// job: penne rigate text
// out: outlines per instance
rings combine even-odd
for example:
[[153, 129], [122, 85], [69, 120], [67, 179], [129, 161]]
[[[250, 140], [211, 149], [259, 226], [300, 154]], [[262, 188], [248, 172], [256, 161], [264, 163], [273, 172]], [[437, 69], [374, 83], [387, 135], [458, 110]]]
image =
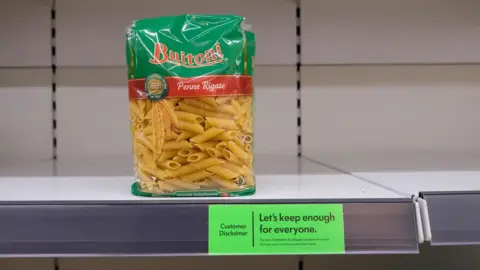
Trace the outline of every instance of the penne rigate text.
[[[253, 105], [254, 107], [252, 77], [254, 68], [255, 42], [254, 34], [242, 28], [243, 17], [229, 15], [186, 15], [164, 17], [135, 21], [127, 32], [127, 52], [130, 123], [130, 128], [133, 145], [134, 167], [137, 181], [132, 185], [132, 193], [141, 196], [239, 196], [254, 194], [255, 190], [253, 143]], [[182, 34], [183, 27], [193, 21], [199, 22], [198, 27]], [[172, 38], [158, 33], [168, 28]], [[190, 41], [187, 35], [197, 36], [195, 42]]]

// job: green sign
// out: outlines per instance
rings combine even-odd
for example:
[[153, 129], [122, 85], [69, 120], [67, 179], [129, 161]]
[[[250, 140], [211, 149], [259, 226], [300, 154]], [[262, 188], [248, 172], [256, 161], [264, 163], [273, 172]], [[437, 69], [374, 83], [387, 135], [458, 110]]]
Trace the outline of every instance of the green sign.
[[284, 205], [280, 204], [264, 205], [210, 205], [209, 210], [209, 255], [221, 254], [225, 255], [230, 254], [314, 254], [345, 253], [344, 236], [343, 206], [339, 204], [290, 204]]

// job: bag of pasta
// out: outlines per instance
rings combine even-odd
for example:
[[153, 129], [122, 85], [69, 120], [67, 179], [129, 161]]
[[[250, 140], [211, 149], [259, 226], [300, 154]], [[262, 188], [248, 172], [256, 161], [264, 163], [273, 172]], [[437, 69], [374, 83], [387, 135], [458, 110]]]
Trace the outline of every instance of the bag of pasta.
[[134, 21], [127, 31], [127, 53], [129, 102], [130, 106], [130, 124], [133, 143], [134, 163], [136, 181], [132, 186], [132, 194], [143, 196], [236, 196], [249, 195], [255, 192], [253, 169], [253, 89], [252, 76], [254, 71], [255, 37], [253, 33], [245, 28], [242, 17], [231, 15], [188, 15], [153, 18]]

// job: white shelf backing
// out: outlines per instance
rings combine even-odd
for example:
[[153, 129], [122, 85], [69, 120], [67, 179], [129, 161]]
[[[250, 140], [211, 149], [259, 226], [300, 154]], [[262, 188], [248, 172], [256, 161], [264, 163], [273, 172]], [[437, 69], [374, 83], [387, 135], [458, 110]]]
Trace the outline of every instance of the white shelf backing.
[[302, 64], [368, 64], [425, 63], [478, 63], [480, 59], [478, 48], [480, 44], [480, 19], [476, 11], [480, 9], [480, 3], [476, 1], [462, 0], [448, 0], [436, 2], [434, 6], [427, 0], [384, 1], [380, 0], [352, 1], [344, 0], [301, 0], [302, 52]]
[[[257, 34], [257, 50], [256, 65], [294, 65], [296, 61], [296, 19], [295, 11], [296, 5], [294, 1], [286, 1], [268, 0], [260, 1], [248, 0], [239, 2], [216, 0], [197, 1], [179, 0], [173, 4], [166, 0], [140, 0], [136, 2], [108, 0], [99, 1], [91, 0], [84, 1], [72, 0], [56, 1], [56, 23], [57, 35], [56, 39], [57, 57], [57, 63], [58, 67], [73, 66], [125, 66], [125, 35], [126, 27], [134, 20], [150, 17], [172, 15], [188, 13], [233, 13], [246, 17]], [[274, 6], [276, 12], [271, 12]], [[90, 46], [84, 46], [87, 41]]]
[[[69, 158], [79, 156], [112, 155], [129, 155], [131, 151], [131, 143], [128, 125], [128, 106], [126, 70], [122, 68], [58, 68], [56, 77], [57, 83], [57, 142], [59, 158]], [[296, 72], [295, 67], [256, 67], [255, 90], [255, 153], [264, 154], [296, 155], [297, 144]]]
[[51, 67], [51, 22], [50, 5], [43, 1], [21, 0], [3, 0], [0, 12], [0, 36], [2, 37], [0, 45], [0, 67]]
[[34, 160], [47, 159], [52, 157], [52, 114], [51, 91], [51, 74], [49, 68], [41, 69], [0, 69], [0, 122], [2, 126], [0, 133], [0, 163], [7, 165], [19, 164], [25, 160]]
[[335, 155], [397, 155], [413, 153], [474, 153], [480, 151], [478, 140], [480, 136], [480, 115], [477, 110], [480, 99], [480, 76], [480, 66], [360, 66], [310, 67], [302, 67], [302, 148], [305, 156], [321, 160], [322, 156]]

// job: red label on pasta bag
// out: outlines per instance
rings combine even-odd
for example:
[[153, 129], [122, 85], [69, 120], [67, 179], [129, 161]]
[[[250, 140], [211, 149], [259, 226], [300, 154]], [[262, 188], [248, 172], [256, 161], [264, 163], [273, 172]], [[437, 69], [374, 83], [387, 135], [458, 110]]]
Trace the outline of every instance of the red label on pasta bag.
[[[165, 97], [190, 97], [213, 96], [229, 96], [252, 95], [253, 91], [252, 76], [234, 75], [214, 75], [212, 76], [204, 76], [187, 78], [177, 77], [165, 77], [166, 86], [167, 92]], [[145, 90], [145, 79], [132, 79], [128, 81], [129, 95], [129, 99], [147, 99], [147, 94]]]

